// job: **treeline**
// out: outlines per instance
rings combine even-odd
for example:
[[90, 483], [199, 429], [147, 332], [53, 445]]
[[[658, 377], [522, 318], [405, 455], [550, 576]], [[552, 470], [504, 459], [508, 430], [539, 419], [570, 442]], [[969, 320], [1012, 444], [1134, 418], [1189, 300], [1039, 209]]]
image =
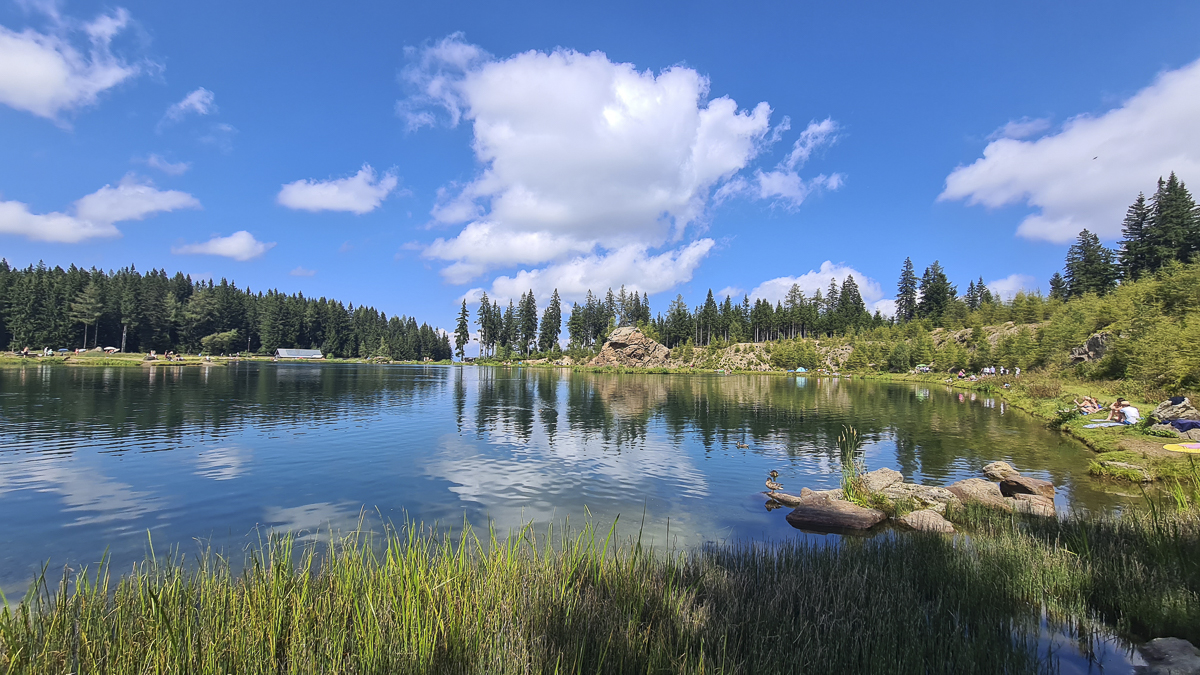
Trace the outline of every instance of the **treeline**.
[[255, 293], [222, 279], [218, 282], [193, 279], [180, 273], [170, 276], [163, 269], [141, 274], [133, 266], [112, 272], [94, 269], [48, 267], [41, 263], [24, 269], [12, 269], [7, 261], [0, 260], [0, 343], [14, 350], [108, 346], [135, 352], [162, 351], [225, 353], [241, 352], [272, 353], [279, 347], [319, 349], [328, 356], [347, 358], [381, 356], [397, 360], [450, 359], [449, 336], [408, 316], [389, 317], [372, 307], [347, 305], [335, 300], [306, 298], [301, 294], [288, 295], [275, 290]]

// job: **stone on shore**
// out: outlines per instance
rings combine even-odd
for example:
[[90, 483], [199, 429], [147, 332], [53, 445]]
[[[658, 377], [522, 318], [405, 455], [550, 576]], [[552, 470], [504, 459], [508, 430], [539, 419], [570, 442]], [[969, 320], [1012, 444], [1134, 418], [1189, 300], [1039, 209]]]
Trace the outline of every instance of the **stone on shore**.
[[1186, 397], [1179, 404], [1172, 404], [1169, 400], [1164, 402], [1157, 406], [1151, 414], [1153, 418], [1163, 421], [1169, 421], [1179, 419], [1192, 420], [1196, 420], [1200, 421], [1200, 411], [1195, 408]]
[[1140, 466], [1128, 463], [1115, 461], [1102, 460], [1098, 463], [1103, 467], [1119, 469], [1136, 472], [1140, 473], [1142, 482], [1151, 482], [1152, 478], [1147, 470]]
[[1165, 637], [1152, 640], [1138, 648], [1147, 665], [1135, 667], [1134, 672], [1143, 675], [1200, 675], [1200, 651], [1187, 640], [1171, 637]]
[[1019, 513], [1024, 513], [1046, 517], [1051, 517], [1055, 516], [1055, 506], [1053, 500], [1044, 496], [1024, 493], [1013, 494], [1011, 499], [1012, 510]]
[[861, 478], [866, 489], [871, 493], [881, 492], [886, 488], [903, 481], [903, 476], [900, 472], [887, 468], [880, 468], [880, 469], [862, 474]]
[[1039, 495], [1052, 500], [1055, 494], [1055, 486], [1049, 481], [1017, 475], [1006, 477], [1000, 481], [999, 486], [1001, 494], [1006, 497], [1013, 497], [1019, 494]]
[[914, 511], [898, 519], [899, 522], [917, 531], [948, 533], [955, 532], [953, 525], [939, 513], [931, 509]]
[[838, 488], [838, 489], [815, 491], [808, 488], [802, 488], [800, 494], [801, 498], [805, 498], [811, 496], [818, 496], [826, 499], [837, 500], [844, 500], [844, 493], [842, 489]]
[[643, 334], [639, 329], [631, 327], [621, 327], [613, 331], [598, 355], [589, 362], [589, 366], [611, 366], [656, 367], [666, 366], [670, 356], [670, 349]]
[[954, 483], [946, 488], [964, 503], [975, 502], [983, 505], [1008, 511], [1012, 510], [1012, 503], [1004, 498], [998, 485], [978, 478], [971, 478]]
[[811, 495], [802, 499], [800, 505], [787, 515], [788, 522], [794, 527], [801, 529], [824, 530], [868, 530], [886, 519], [886, 514], [879, 510], [864, 508], [850, 502], [828, 498], [822, 495]]

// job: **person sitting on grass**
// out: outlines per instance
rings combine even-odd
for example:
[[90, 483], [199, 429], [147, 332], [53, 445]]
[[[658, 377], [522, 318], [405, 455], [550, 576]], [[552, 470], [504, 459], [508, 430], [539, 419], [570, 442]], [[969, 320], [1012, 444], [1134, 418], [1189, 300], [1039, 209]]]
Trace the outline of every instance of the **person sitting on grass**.
[[1125, 399], [1121, 398], [1117, 398], [1115, 402], [1110, 407], [1110, 414], [1107, 419], [1107, 421], [1115, 421], [1120, 422], [1123, 416], [1122, 415], [1121, 410], [1127, 403]]
[[1126, 425], [1134, 425], [1138, 423], [1140, 419], [1140, 413], [1138, 409], [1127, 402], [1125, 402], [1122, 408], [1119, 410], [1120, 418], [1116, 420]]

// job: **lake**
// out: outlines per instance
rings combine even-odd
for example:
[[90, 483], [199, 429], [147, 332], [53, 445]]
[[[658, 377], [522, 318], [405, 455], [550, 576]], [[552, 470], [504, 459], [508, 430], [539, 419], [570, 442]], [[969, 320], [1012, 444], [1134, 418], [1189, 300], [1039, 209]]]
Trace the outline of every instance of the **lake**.
[[867, 468], [897, 468], [908, 480], [940, 485], [979, 475], [982, 465], [1000, 459], [1059, 486], [1059, 508], [1104, 509], [1125, 500], [1085, 474], [1091, 451], [998, 400], [937, 386], [771, 375], [616, 375], [538, 368], [235, 363], [225, 367], [86, 368], [42, 366], [0, 369], [0, 589], [20, 594], [40, 568], [95, 563], [107, 550], [118, 570], [145, 556], [148, 531], [158, 552], [172, 546], [189, 555], [208, 545], [232, 553], [273, 531], [290, 530], [307, 537], [353, 529], [364, 511], [371, 520], [416, 521], [448, 527], [493, 525], [502, 534], [529, 522], [580, 523], [589, 516], [605, 528], [618, 516], [625, 529], [661, 546], [813, 536], [790, 528], [782, 511], [768, 512], [761, 494], [768, 470], [778, 470], [786, 491], [832, 488], [840, 482], [835, 439], [847, 423], [860, 430]]

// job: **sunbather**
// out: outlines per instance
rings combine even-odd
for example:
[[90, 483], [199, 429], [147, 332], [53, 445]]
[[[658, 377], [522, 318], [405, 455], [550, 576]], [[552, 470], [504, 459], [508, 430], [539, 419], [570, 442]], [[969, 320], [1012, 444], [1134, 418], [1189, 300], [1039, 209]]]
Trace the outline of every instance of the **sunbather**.
[[1115, 421], [1119, 422], [1122, 421], [1123, 416], [1120, 410], [1128, 404], [1124, 398], [1118, 398], [1110, 407], [1110, 414], [1107, 419], [1107, 421]]
[[1103, 408], [1097, 400], [1089, 396], [1084, 396], [1082, 401], [1075, 399], [1074, 402], [1082, 414], [1086, 415], [1093, 414], [1100, 411]]

